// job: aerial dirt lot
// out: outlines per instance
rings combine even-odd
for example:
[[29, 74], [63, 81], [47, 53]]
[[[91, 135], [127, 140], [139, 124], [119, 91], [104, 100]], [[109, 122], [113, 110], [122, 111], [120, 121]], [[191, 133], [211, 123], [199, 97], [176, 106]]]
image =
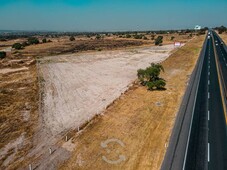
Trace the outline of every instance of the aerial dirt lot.
[[[97, 167], [101, 169], [106, 167], [105, 162], [99, 162], [99, 159], [91, 161], [87, 152], [85, 157], [81, 155], [81, 151], [93, 140], [91, 154], [101, 156], [99, 150], [101, 141], [113, 137], [118, 137], [125, 142], [131, 143], [133, 153], [138, 143], [137, 135], [143, 135], [150, 134], [151, 125], [155, 126], [161, 117], [159, 116], [151, 123], [150, 117], [156, 117], [151, 109], [156, 109], [152, 105], [148, 107], [146, 102], [152, 102], [151, 98], [157, 98], [161, 96], [160, 103], [154, 103], [162, 108], [163, 104], [161, 99], [165, 100], [164, 92], [147, 92], [144, 88], [133, 85], [127, 93], [115, 101], [115, 99], [121, 95], [136, 78], [136, 69], [143, 67], [148, 66], [150, 62], [156, 62], [165, 60], [174, 46], [170, 45], [159, 47], [154, 47], [152, 40], [143, 40], [123, 39], [116, 37], [109, 37], [102, 40], [91, 40], [86, 38], [82, 38], [76, 42], [69, 42], [68, 37], [63, 38], [53, 38], [50, 43], [29, 46], [22, 50], [12, 50], [10, 47], [13, 43], [26, 41], [24, 39], [10, 40], [6, 42], [0, 42], [0, 50], [7, 50], [7, 58], [0, 60], [0, 134], [0, 169], [10, 169], [27, 168], [31, 162], [33, 168], [40, 169], [52, 169], [69, 158], [73, 154], [72, 159], [67, 162], [66, 166], [71, 165], [77, 155], [77, 162], [72, 167], [81, 167], [89, 169], [92, 165], [93, 161]], [[202, 37], [197, 37], [189, 41], [197, 42], [187, 48], [197, 49], [192, 53], [188, 53], [186, 46], [180, 49], [185, 57], [189, 57], [198, 53]], [[190, 38], [186, 35], [179, 35], [175, 34], [176, 39], [186, 43]], [[85, 128], [75, 138], [75, 132], [77, 128], [82, 122], [86, 122], [81, 126]], [[164, 44], [174, 44], [170, 39], [171, 35], [166, 35], [164, 38]], [[144, 117], [140, 118], [140, 114], [136, 115], [141, 108], [143, 104], [145, 108]], [[78, 149], [77, 145], [82, 147], [82, 142], [86, 142], [79, 152], [74, 153], [73, 150]], [[179, 75], [184, 68], [182, 67], [171, 74]], [[104, 116], [97, 116], [91, 120], [92, 116], [101, 112]], [[126, 99], [131, 93], [135, 93], [136, 97]], [[36, 62], [37, 56], [39, 61], [38, 74], [37, 71]], [[137, 156], [138, 152], [135, 152], [133, 159], [139, 161]], [[137, 121], [142, 120], [142, 126], [138, 127]], [[68, 134], [69, 141], [65, 143], [65, 135]], [[175, 95], [168, 87], [166, 92]], [[128, 134], [123, 138], [120, 131]], [[49, 147], [53, 152], [50, 158], [49, 154]], [[120, 118], [121, 114], [125, 114], [125, 119]], [[122, 166], [127, 168], [130, 163], [127, 156], [128, 165]], [[68, 132], [68, 129], [76, 129], [75, 131]], [[56, 54], [68, 53], [66, 55], [56, 55]], [[189, 70], [187, 73], [190, 74], [191, 64]], [[117, 129], [118, 124], [122, 129]], [[169, 76], [166, 71], [165, 77]], [[145, 101], [142, 105], [140, 100]], [[84, 132], [88, 131], [87, 136]], [[171, 85], [167, 82], [169, 88]], [[87, 86], [83, 85], [87, 82]], [[38, 101], [42, 98], [42, 102]], [[128, 103], [124, 100], [129, 100]]]
[[[117, 100], [104, 112], [103, 116], [98, 116], [88, 124], [81, 134], [74, 135], [71, 140], [71, 144], [74, 148], [71, 158], [62, 165], [59, 169], [134, 169], [151, 169], [156, 170], [160, 168], [166, 149], [175, 118], [190, 75], [194, 67], [204, 40], [204, 36], [200, 36], [195, 38], [169, 57], [169, 58], [162, 63], [166, 72], [162, 75], [167, 81], [167, 90], [163, 91], [147, 91], [145, 87], [142, 87], [136, 84], [131, 87], [130, 90], [123, 95]], [[108, 146], [102, 145], [109, 142]]]
[[121, 95], [136, 78], [137, 70], [140, 68], [144, 68], [153, 62], [157, 63], [166, 59], [169, 55], [170, 51], [174, 49], [174, 45], [168, 45], [164, 46], [148, 47], [129, 51], [101, 52], [87, 54], [73, 55], [55, 56], [46, 58], [40, 61], [40, 67], [45, 84], [44, 96], [44, 118], [45, 124], [52, 133], [54, 135], [59, 133], [67, 129], [79, 127], [86, 121], [102, 111], [112, 102]]

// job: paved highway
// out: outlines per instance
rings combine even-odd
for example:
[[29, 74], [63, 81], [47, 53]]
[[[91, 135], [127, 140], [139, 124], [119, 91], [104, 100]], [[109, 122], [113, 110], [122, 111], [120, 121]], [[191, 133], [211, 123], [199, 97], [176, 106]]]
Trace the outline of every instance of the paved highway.
[[215, 33], [210, 30], [210, 32], [205, 41], [198, 61], [192, 75], [179, 112], [174, 126], [165, 158], [162, 165], [162, 170], [183, 170], [181, 169], [190, 170], [208, 170], [227, 170], [227, 145], [226, 114], [226, 105], [225, 90], [227, 79], [227, 53], [221, 44], [222, 40]]

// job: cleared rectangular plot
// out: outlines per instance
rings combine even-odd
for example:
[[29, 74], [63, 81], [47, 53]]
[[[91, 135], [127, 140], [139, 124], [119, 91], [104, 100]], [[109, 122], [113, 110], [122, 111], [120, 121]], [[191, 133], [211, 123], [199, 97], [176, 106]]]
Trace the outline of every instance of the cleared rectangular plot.
[[142, 48], [135, 50], [104, 52], [99, 52], [87, 54], [82, 54], [78, 55], [74, 54], [58, 56], [47, 57], [40, 66], [43, 77], [45, 81], [44, 90], [44, 109], [43, 118], [44, 124], [52, 133], [54, 135], [71, 128], [76, 128], [95, 115], [103, 111], [107, 105], [108, 105], [121, 95], [136, 78], [138, 69], [147, 67], [151, 62], [160, 62], [166, 59], [170, 55], [170, 51], [173, 50], [173, 45], [167, 45], [156, 47]]

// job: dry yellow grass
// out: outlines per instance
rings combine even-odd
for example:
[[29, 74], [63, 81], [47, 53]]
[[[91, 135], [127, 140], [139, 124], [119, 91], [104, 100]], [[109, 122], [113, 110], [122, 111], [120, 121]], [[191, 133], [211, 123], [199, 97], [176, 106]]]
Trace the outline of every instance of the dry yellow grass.
[[226, 45], [227, 43], [227, 33], [221, 33], [223, 34], [219, 34], [219, 35], [223, 40], [225, 43]]
[[38, 117], [37, 106], [38, 98], [37, 93], [37, 89], [36, 70], [35, 65], [29, 67], [29, 69], [24, 71], [19, 71], [12, 73], [0, 74], [0, 99], [1, 97], [0, 104], [0, 149], [4, 149], [5, 145], [9, 144], [6, 150], [7, 153], [0, 159], [0, 168], [4, 169], [3, 162], [11, 155], [16, 154], [11, 158], [15, 158], [13, 163], [16, 163], [18, 158], [20, 158], [25, 155], [32, 145], [31, 141], [25, 140], [21, 144], [20, 148], [16, 148], [11, 144], [22, 135], [26, 139], [31, 138], [34, 132], [34, 126], [36, 122]]
[[[201, 36], [195, 38], [169, 57], [163, 64], [166, 72], [161, 76], [167, 80], [167, 90], [163, 91], [147, 91], [145, 87], [135, 85], [117, 100], [108, 108], [103, 116], [96, 117], [84, 130], [79, 136], [74, 135], [72, 141], [76, 146], [72, 154], [72, 157], [59, 168], [62, 169], [101, 169], [149, 169], [156, 170], [160, 168], [166, 150], [165, 145], [168, 142], [175, 118], [177, 112], [183, 95], [185, 90], [188, 79], [196, 63], [205, 36]], [[123, 142], [126, 147], [122, 147], [115, 143], [110, 143], [107, 150], [101, 147], [101, 143], [112, 138], [117, 139]], [[116, 164], [109, 164], [102, 159], [102, 156], [106, 156], [109, 160], [114, 160], [118, 159], [119, 153], [125, 155], [126, 160]]]

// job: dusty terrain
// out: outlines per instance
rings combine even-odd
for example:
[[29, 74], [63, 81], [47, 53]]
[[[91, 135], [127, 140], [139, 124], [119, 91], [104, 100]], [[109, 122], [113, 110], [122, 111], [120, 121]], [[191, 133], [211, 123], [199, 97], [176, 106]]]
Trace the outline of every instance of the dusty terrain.
[[[153, 46], [153, 42], [149, 40], [140, 40], [124, 39], [123, 44], [113, 45], [120, 42], [121, 38], [115, 37], [107, 37], [105, 41], [100, 40], [95, 53], [91, 52], [86, 54], [78, 55], [73, 54], [74, 57], [64, 56], [59, 57], [45, 57], [41, 62], [42, 71], [47, 71], [46, 77], [38, 76], [35, 64], [34, 56], [42, 56], [68, 52], [63, 50], [71, 48], [73, 50], [77, 48], [79, 52], [83, 51], [83, 48], [74, 47], [75, 42], [70, 42], [66, 36], [65, 39], [57, 38], [50, 39], [54, 42], [43, 44], [27, 46], [24, 50], [11, 50], [10, 46], [16, 42], [22, 42], [27, 39], [11, 40], [4, 42], [0, 42], [0, 50], [5, 49], [7, 52], [7, 58], [0, 60], [0, 94], [1, 98], [0, 109], [0, 123], [1, 121], [0, 132], [1, 139], [0, 148], [0, 169], [16, 169], [20, 167], [28, 168], [28, 164], [32, 163], [33, 168], [40, 169], [47, 167], [52, 168], [69, 157], [74, 149], [75, 144], [70, 141], [66, 142], [63, 141], [57, 142], [68, 133], [68, 138], [74, 135], [74, 131], [70, 133], [63, 131], [60, 135], [52, 136], [63, 129], [71, 127], [73, 123], [66, 124], [67, 120], [72, 121], [68, 117], [62, 120], [66, 123], [65, 127], [58, 126], [63, 122], [58, 123], [54, 120], [55, 124], [50, 123], [45, 124], [44, 121], [53, 119], [44, 119], [46, 115], [42, 114], [42, 110], [38, 111], [40, 109], [45, 109], [45, 105], [39, 107], [38, 102], [39, 98], [46, 100], [45, 96], [42, 90], [38, 94], [38, 81], [42, 89], [42, 83], [46, 83], [48, 89], [52, 85], [48, 84], [51, 80], [58, 85], [56, 89], [52, 89], [48, 90], [47, 94], [61, 88], [58, 80], [49, 76], [56, 75], [51, 71], [59, 71], [57, 77], [64, 81], [60, 75], [68, 73], [67, 79], [74, 78], [74, 79], [81, 78], [76, 84], [63, 82], [66, 88], [76, 88], [71, 86], [77, 85], [80, 86], [83, 81], [90, 83], [101, 83], [100, 80], [90, 76], [90, 81], [82, 79], [79, 75], [74, 75], [70, 70], [81, 72], [78, 68], [72, 67], [75, 65], [80, 67], [88, 77], [92, 73], [94, 75], [100, 74], [107, 80], [103, 82], [108, 86], [101, 89], [95, 89], [91, 84], [87, 85], [93, 90], [85, 92], [88, 89], [78, 88], [81, 89], [73, 94], [68, 93], [71, 98], [65, 93], [67, 101], [59, 100], [64, 103], [72, 100], [72, 97], [78, 96], [82, 92], [89, 95], [79, 98], [83, 103], [79, 102], [77, 106], [66, 108], [67, 112], [74, 108], [78, 114], [78, 106], [85, 110], [88, 109], [81, 104], [84, 103], [100, 109], [93, 112], [89, 111], [82, 115], [77, 123], [98, 111], [106, 107], [107, 103], [111, 103], [115, 97], [119, 96], [136, 77], [136, 67], [143, 67], [151, 61], [159, 61], [159, 59], [148, 58], [148, 54], [153, 56], [154, 51], [151, 51], [147, 48], [132, 50], [139, 44], [141, 46]], [[86, 101], [89, 96], [93, 94], [97, 96], [93, 101], [100, 100], [101, 104], [95, 106], [95, 103]], [[162, 61], [166, 58], [167, 54], [165, 51], [155, 50]], [[120, 50], [113, 52], [105, 52], [98, 49], [101, 45], [103, 50], [122, 49], [129, 48], [127, 52]], [[175, 37], [185, 43], [189, 39], [187, 35]], [[85, 51], [90, 51], [90, 47], [98, 41], [90, 41], [86, 46]], [[51, 155], [51, 159], [49, 159], [48, 148], [52, 147], [55, 153]], [[170, 35], [167, 35], [165, 44], [173, 44], [170, 40]], [[110, 70], [120, 69], [112, 74], [109, 71], [101, 72], [107, 69], [108, 65]], [[105, 90], [109, 90], [117, 95], [105, 95]], [[78, 42], [82, 44], [89, 38], [81, 38]], [[111, 76], [114, 76], [115, 80], [120, 84], [115, 83], [111, 84], [112, 80]], [[98, 67], [107, 61], [107, 66], [100, 68]], [[113, 42], [112, 45], [109, 45], [109, 40], [118, 40]], [[96, 119], [92, 120], [91, 124], [100, 118], [98, 115]], [[134, 44], [124, 45], [131, 41], [135, 42]], [[89, 64], [92, 60], [95, 64], [90, 67]], [[100, 71], [93, 73], [92, 68]], [[54, 127], [56, 124], [56, 130], [47, 126]], [[148, 62], [143, 64], [138, 62], [141, 61]], [[84, 65], [89, 70], [87, 71], [83, 68]], [[120, 81], [122, 78], [126, 78], [124, 82]], [[103, 92], [100, 96], [96, 93]], [[117, 65], [111, 65], [112, 61]], [[77, 118], [74, 114], [71, 118]], [[69, 66], [68, 70], [63, 69]], [[130, 72], [130, 76], [125, 72]], [[57, 111], [59, 115], [63, 114]], [[131, 59], [129, 55], [133, 56]], [[54, 96], [58, 94], [53, 93]]]
[[[71, 141], [65, 142], [65, 135], [70, 140], [71, 134], [80, 125], [80, 129], [90, 121], [92, 117], [104, 111], [106, 107], [110, 104], [126, 90], [127, 90], [129, 84], [133, 82], [136, 78], [136, 69], [148, 66], [150, 62], [157, 62], [162, 61], [168, 57], [171, 50], [173, 50], [173, 45], [168, 45], [166, 46], [145, 48], [141, 48], [127, 51], [123, 50], [112, 52], [100, 52], [75, 55], [67, 55], [47, 57], [39, 60], [39, 67], [40, 76], [39, 81], [42, 87], [42, 109], [39, 121], [39, 127], [33, 138], [33, 147], [27, 155], [24, 161], [19, 167], [27, 168], [31, 162], [33, 168], [40, 169], [55, 169], [62, 162], [70, 158], [71, 153], [74, 148], [74, 144]], [[50, 147], [54, 153], [49, 156], [49, 151]]]
[[[113, 105], [111, 105], [103, 115], [95, 118], [84, 130], [81, 134], [73, 136], [71, 143], [74, 147], [73, 156], [61, 166], [61, 169], [135, 169], [151, 169], [156, 170], [160, 168], [167, 147], [170, 134], [177, 112], [189, 78], [197, 60], [205, 36], [201, 36], [194, 39], [169, 57], [169, 58], [162, 63], [166, 72], [162, 75], [167, 81], [167, 90], [163, 91], [148, 91], [143, 87], [135, 85], [125, 94], [120, 97]], [[108, 146], [102, 145], [109, 142]]]

